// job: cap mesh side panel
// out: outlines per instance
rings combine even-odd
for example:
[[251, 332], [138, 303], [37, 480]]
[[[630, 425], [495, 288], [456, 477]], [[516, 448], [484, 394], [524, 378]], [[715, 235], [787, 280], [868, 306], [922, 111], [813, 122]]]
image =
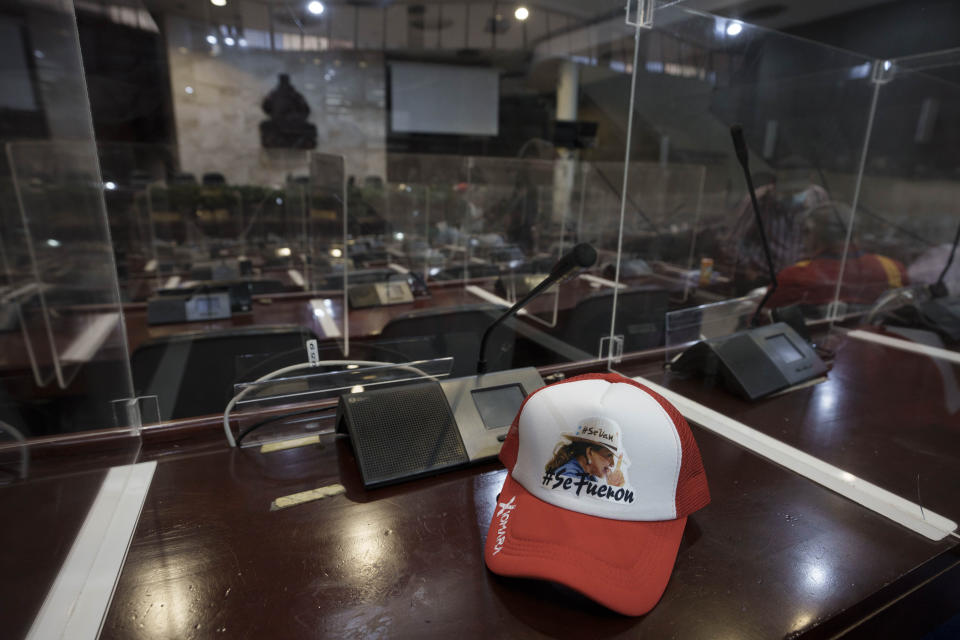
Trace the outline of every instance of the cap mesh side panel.
[[663, 397], [639, 383], [631, 380], [630, 382], [638, 386], [648, 393], [658, 401], [673, 421], [680, 439], [682, 455], [681, 466], [678, 477], [676, 495], [676, 509], [678, 517], [688, 515], [708, 504], [710, 500], [708, 485], [699, 450], [690, 428], [685, 419], [676, 408]]

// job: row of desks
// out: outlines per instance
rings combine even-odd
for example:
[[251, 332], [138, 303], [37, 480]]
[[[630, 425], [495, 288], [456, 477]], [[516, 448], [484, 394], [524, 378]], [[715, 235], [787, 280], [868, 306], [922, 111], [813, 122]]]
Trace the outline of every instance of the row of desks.
[[[506, 470], [494, 462], [377, 490], [364, 491], [348, 441], [329, 433], [318, 444], [272, 453], [226, 449], [221, 440], [189, 439], [175, 445], [154, 443], [147, 433], [138, 459], [160, 461], [101, 634], [105, 638], [206, 637], [571, 637], [727, 638], [828, 637], [842, 632], [901, 637], [920, 636], [958, 608], [957, 598], [936, 609], [937, 596], [956, 587], [960, 549], [955, 538], [932, 541], [694, 424], [712, 495], [711, 504], [689, 518], [670, 584], [657, 608], [642, 618], [615, 615], [565, 588], [539, 581], [501, 578], [486, 571], [481, 550]], [[679, 380], [662, 371], [662, 359], [624, 363], [621, 371], [649, 379], [947, 517], [960, 520], [960, 419], [951, 399], [950, 377], [930, 358], [835, 335], [835, 362], [825, 383], [751, 404], [694, 380]], [[4, 490], [21, 504], [44, 504], [2, 534], [48, 550], [30, 569], [5, 552], [5, 575], [24, 575], [16, 598], [8, 620], [14, 638], [27, 628], [45, 587], [54, 576], [85, 511], [76, 505], [92, 499], [101, 471]], [[344, 485], [346, 493], [274, 512], [269, 504], [278, 497], [335, 483]], [[4, 580], [3, 599], [16, 595]]]

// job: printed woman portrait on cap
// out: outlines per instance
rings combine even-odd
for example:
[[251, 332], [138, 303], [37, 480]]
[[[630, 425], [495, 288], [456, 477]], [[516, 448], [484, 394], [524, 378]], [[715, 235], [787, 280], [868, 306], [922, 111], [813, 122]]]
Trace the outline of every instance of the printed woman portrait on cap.
[[558, 442], [554, 450], [552, 459], [545, 465], [545, 470], [555, 476], [578, 478], [584, 476], [596, 481], [603, 481], [612, 486], [623, 486], [625, 482], [624, 474], [621, 468], [623, 460], [623, 453], [619, 451], [620, 429], [612, 424], [594, 419], [589, 419], [581, 422], [576, 432], [560, 434], [567, 440]]

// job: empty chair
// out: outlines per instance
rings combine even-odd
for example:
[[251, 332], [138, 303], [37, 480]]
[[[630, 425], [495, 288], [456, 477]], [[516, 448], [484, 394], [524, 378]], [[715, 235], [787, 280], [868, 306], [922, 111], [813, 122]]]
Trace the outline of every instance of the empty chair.
[[[454, 358], [451, 376], [455, 377], [475, 374], [481, 338], [487, 327], [506, 310], [500, 306], [489, 304], [476, 304], [450, 308], [430, 309], [412, 312], [393, 318], [383, 329], [376, 344], [386, 350], [409, 361], [425, 360], [450, 356]], [[512, 326], [515, 320], [511, 319], [496, 329], [488, 341], [486, 355], [490, 371], [512, 368], [515, 343], [515, 336]]]
[[[664, 342], [665, 315], [668, 309], [669, 293], [665, 290], [654, 287], [645, 287], [618, 292], [615, 333], [624, 336], [623, 353], [662, 346]], [[602, 338], [609, 336], [613, 303], [613, 290], [591, 295], [579, 301], [564, 322], [561, 332], [564, 341], [590, 354], [600, 355], [600, 342]]]
[[153, 340], [138, 347], [130, 357], [136, 396], [157, 395], [161, 419], [165, 420], [220, 413], [234, 394], [234, 385], [239, 382], [250, 381], [282, 367], [307, 361], [305, 341], [318, 337], [309, 329], [291, 325], [279, 326], [264, 326], [177, 335]]
[[209, 172], [203, 174], [202, 179], [202, 183], [205, 185], [226, 185], [226, 180], [223, 174], [218, 172]]

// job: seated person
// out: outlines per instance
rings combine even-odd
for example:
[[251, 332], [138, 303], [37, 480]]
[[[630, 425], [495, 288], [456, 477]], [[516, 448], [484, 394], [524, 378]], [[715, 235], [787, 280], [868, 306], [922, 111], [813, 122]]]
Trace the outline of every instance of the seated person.
[[[736, 294], [741, 295], [769, 281], [768, 266], [756, 219], [749, 196], [744, 196], [737, 208], [734, 223], [723, 241], [723, 255], [718, 265], [719, 270], [732, 272]], [[796, 207], [783, 201], [777, 190], [775, 174], [759, 172], [752, 177], [755, 184], [759, 213], [763, 223], [774, 269], [778, 271], [794, 263], [799, 257], [800, 252], [798, 228], [799, 215]]]
[[[767, 303], [767, 308], [775, 308], [797, 303], [808, 306], [827, 305], [834, 300], [843, 254], [848, 216], [833, 204], [823, 204], [807, 212], [802, 222], [803, 251], [806, 258], [780, 271], [777, 276], [778, 287]], [[908, 281], [904, 265], [890, 258], [860, 250], [853, 237], [851, 239], [839, 294], [839, 300], [854, 305], [870, 305], [887, 290], [904, 286]]]

